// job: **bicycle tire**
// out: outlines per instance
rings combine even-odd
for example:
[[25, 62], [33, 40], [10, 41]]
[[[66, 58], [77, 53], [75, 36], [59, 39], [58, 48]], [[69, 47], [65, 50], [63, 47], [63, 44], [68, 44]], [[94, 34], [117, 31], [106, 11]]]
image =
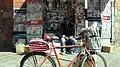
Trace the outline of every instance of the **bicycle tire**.
[[[107, 65], [106, 61], [103, 56], [98, 53], [97, 54], [93, 54], [92, 57], [95, 64], [95, 67], [107, 67]], [[88, 57], [89, 56], [85, 55], [82, 61], [80, 66], [78, 67], [94, 67], [94, 66], [91, 62], [89, 65], [88, 61], [92, 62], [88, 59]], [[86, 61], [87, 61], [87, 62], [86, 63]], [[91, 64], [91, 65], [90, 66], [90, 64]]]
[[[20, 63], [20, 67], [40, 67], [40, 60], [42, 64], [43, 61], [41, 61], [43, 57], [43, 60], [45, 59], [45, 58], [47, 56], [46, 53], [43, 52], [31, 52], [27, 54], [22, 59]], [[45, 62], [41, 67], [57, 67], [56, 64], [54, 60], [51, 56], [48, 56], [48, 58]], [[33, 61], [33, 59], [38, 58], [36, 59], [36, 65], [35, 62]], [[40, 59], [39, 62], [38, 59]], [[28, 63], [27, 63], [28, 60]], [[31, 59], [30, 59], [31, 58]], [[28, 63], [29, 63], [29, 64]], [[39, 65], [39, 66], [38, 66]]]

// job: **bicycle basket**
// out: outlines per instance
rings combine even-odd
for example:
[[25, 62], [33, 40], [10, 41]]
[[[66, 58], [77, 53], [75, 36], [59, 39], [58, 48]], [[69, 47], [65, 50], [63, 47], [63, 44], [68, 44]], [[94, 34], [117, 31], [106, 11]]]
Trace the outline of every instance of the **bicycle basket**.
[[89, 37], [90, 36], [94, 35], [98, 37], [95, 37], [89, 38], [87, 42], [89, 42], [87, 44], [87, 48], [91, 50], [100, 51], [101, 49], [101, 44], [99, 34], [99, 32], [94, 30], [92, 30], [87, 33], [89, 33]]
[[87, 47], [88, 49], [97, 51], [101, 50], [101, 43], [99, 38], [98, 37], [94, 37], [89, 39], [88, 38]]
[[29, 43], [30, 49], [30, 51], [39, 52], [47, 51], [49, 48], [48, 44], [45, 43], [41, 41], [33, 41]]

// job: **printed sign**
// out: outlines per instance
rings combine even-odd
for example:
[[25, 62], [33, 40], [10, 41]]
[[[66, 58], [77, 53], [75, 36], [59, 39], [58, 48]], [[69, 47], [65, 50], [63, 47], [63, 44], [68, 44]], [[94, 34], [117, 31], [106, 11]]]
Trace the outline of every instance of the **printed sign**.
[[28, 25], [38, 25], [42, 24], [42, 20], [32, 20], [30, 21], [26, 21], [25, 24]]
[[26, 14], [27, 13], [27, 9], [15, 9], [15, 13], [25, 13]]
[[[107, 39], [111, 38], [111, 33], [112, 35], [111, 30], [111, 1], [109, 0], [107, 3], [106, 0], [105, 0], [101, 2], [105, 4], [101, 6], [106, 8], [103, 8], [103, 11], [101, 15], [102, 21], [102, 31], [101, 38], [109, 38]], [[104, 6], [105, 5], [107, 6]]]
[[28, 41], [34, 38], [42, 38], [43, 28], [43, 26], [41, 25], [28, 25], [27, 27], [26, 25], [27, 33], [28, 37], [27, 35], [27, 41], [30, 42]]
[[105, 24], [102, 25], [102, 33], [101, 38], [111, 38], [111, 23], [107, 21], [103, 23]]
[[102, 16], [102, 20], [110, 20], [110, 16]]

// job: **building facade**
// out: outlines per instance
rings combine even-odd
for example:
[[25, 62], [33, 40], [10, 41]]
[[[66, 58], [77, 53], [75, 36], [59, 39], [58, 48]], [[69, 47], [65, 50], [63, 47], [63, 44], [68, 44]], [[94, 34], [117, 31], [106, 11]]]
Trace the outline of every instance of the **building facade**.
[[[7, 48], [11, 49], [15, 46], [12, 44], [21, 43], [26, 43], [32, 38], [41, 38], [43, 33], [53, 33], [57, 35], [58, 36], [64, 35], [69, 36], [78, 36], [79, 32], [80, 29], [85, 27], [85, 14], [84, 10], [85, 6], [85, 1], [83, 0], [1, 0], [0, 3], [0, 43], [0, 48]], [[113, 41], [114, 41], [115, 35], [112, 34], [116, 31], [114, 31], [114, 27], [113, 27], [115, 23], [114, 22], [114, 5], [115, 1], [113, 0], [88, 0], [88, 9], [87, 14], [88, 20], [90, 23], [95, 21], [100, 22], [101, 22], [103, 27], [101, 35], [103, 44], [110, 44], [112, 40]], [[118, 4], [116, 7], [120, 6], [119, 5], [117, 1], [116, 4]], [[119, 11], [119, 7], [117, 10]], [[103, 42], [104, 41], [106, 41], [106, 43]], [[119, 13], [118, 11], [117, 15]]]

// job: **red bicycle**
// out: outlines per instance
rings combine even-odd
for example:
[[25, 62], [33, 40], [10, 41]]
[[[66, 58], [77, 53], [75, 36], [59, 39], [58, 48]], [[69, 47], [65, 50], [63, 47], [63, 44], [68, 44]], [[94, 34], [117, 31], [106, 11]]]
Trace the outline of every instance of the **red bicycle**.
[[[33, 41], [29, 43], [30, 45], [31, 52], [30, 52], [23, 57], [20, 63], [20, 67], [58, 67], [56, 66], [63, 67], [107, 67], [107, 64], [103, 56], [98, 53], [100, 52], [97, 52], [93, 51], [98, 49], [91, 50], [89, 49], [88, 51], [87, 47], [88, 39], [96, 36], [87, 36], [85, 37], [80, 37], [81, 41], [82, 41], [80, 45], [64, 46], [56, 46], [53, 44], [54, 43], [47, 40], [48, 41], [42, 41], [42, 42], [38, 40], [39, 41]], [[55, 50], [60, 48], [82, 48], [82, 49], [79, 53], [78, 52], [76, 56], [74, 56], [74, 59], [70, 60], [72, 59], [68, 59], [69, 57], [65, 60], [63, 61], [67, 61], [66, 60], [70, 62], [65, 66], [63, 65], [62, 64], [60, 60], [64, 60], [58, 56], [60, 55], [56, 52], [57, 51]], [[79, 60], [80, 61], [77, 66], [74, 66], [74, 64], [76, 60]], [[51, 55], [51, 54], [53, 51], [55, 55]], [[58, 64], [55, 63], [57, 62]], [[55, 60], [56, 58], [56, 62]], [[52, 44], [49, 44], [50, 43]]]

